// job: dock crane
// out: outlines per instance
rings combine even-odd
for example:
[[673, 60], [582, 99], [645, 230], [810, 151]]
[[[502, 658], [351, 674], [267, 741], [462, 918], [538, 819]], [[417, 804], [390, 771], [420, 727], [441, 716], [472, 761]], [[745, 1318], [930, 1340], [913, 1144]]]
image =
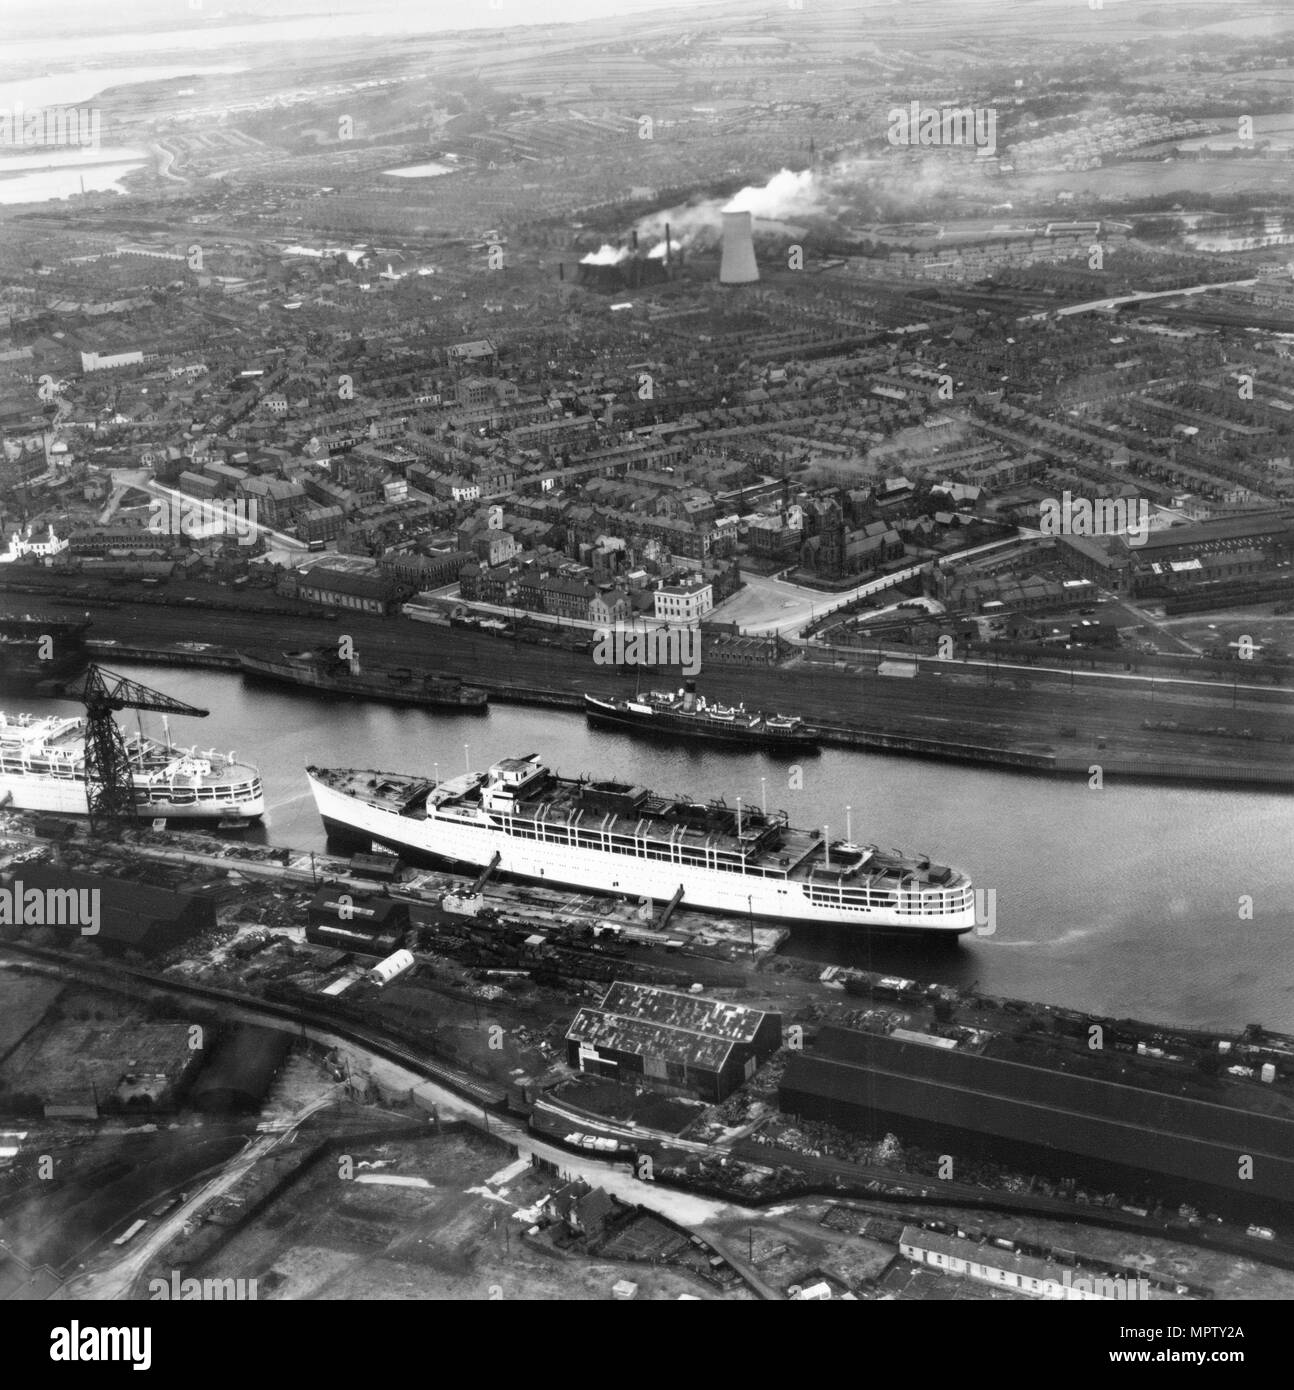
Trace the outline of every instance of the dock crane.
[[123, 737], [113, 714], [126, 708], [206, 718], [210, 711], [187, 704], [92, 663], [74, 691], [86, 708], [85, 768], [88, 810], [91, 836], [108, 827], [119, 829], [136, 821], [136, 805], [132, 773]]

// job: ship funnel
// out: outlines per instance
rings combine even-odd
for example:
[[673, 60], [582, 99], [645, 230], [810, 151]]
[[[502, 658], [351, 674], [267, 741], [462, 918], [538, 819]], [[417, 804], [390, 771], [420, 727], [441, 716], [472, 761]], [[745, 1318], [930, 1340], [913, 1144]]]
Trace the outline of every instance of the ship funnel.
[[683, 702], [683, 708], [684, 712], [690, 713], [695, 711], [697, 702], [695, 681], [691, 680], [687, 680], [684, 687]]
[[759, 276], [753, 243], [752, 216], [750, 212], [730, 212], [723, 212], [722, 251], [719, 278], [720, 284], [740, 284], [758, 282]]

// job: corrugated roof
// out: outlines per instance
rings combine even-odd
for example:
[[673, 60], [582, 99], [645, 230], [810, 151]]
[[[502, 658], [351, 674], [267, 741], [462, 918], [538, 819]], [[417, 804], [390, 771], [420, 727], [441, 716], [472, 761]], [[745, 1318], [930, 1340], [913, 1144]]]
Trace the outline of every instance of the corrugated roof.
[[752, 1043], [767, 1014], [743, 1006], [626, 982], [617, 982], [609, 989], [599, 1008], [582, 1007], [567, 1032], [568, 1040], [640, 1055], [657, 1057], [680, 1064], [722, 1069], [735, 1043]]

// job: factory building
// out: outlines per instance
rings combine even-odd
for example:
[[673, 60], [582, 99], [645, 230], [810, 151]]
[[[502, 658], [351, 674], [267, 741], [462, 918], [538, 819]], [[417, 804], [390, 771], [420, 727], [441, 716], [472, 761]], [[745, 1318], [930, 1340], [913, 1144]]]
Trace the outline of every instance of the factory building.
[[568, 1064], [588, 1074], [720, 1102], [745, 1081], [781, 1046], [781, 1015], [639, 984], [616, 982], [597, 1007], [583, 1007], [567, 1031]]
[[[1288, 1215], [1294, 1196], [1294, 1119], [1227, 1107], [1224, 1092], [1210, 1102], [987, 1056], [963, 1049], [827, 1026], [822, 1029], [815, 1052], [793, 1055], [780, 1084], [780, 1106], [785, 1113], [876, 1136], [891, 1132], [907, 1143], [940, 1152], [991, 1159], [1021, 1171], [1065, 1179], [1117, 1193], [1149, 1193], [1173, 1205], [1184, 1202], [1234, 1214]], [[1239, 1155], [1253, 1159], [1249, 1177]]]
[[84, 900], [98, 903], [98, 932], [85, 932], [80, 921], [59, 921], [56, 913], [46, 925], [62, 938], [91, 939], [106, 953], [118, 955], [131, 951], [150, 956], [163, 953], [216, 926], [216, 905], [208, 898], [97, 874], [34, 863], [24, 865], [12, 876], [6, 876], [5, 885], [12, 892], [19, 884], [24, 895], [34, 889], [47, 894], [72, 892], [87, 895]]
[[578, 265], [578, 282], [582, 287], [602, 293], [619, 293], [666, 283], [669, 277], [669, 270], [661, 258], [647, 258], [636, 253], [627, 253], [620, 259], [613, 262], [584, 261]]
[[225, 1033], [217, 1042], [209, 1062], [191, 1090], [191, 1099], [197, 1109], [210, 1113], [251, 1113], [260, 1109], [289, 1050], [290, 1035], [273, 1029], [240, 1025]]
[[1184, 560], [1208, 554], [1221, 554], [1258, 548], [1287, 553], [1294, 544], [1294, 515], [1286, 511], [1265, 511], [1259, 513], [1214, 519], [1150, 532], [1138, 546], [1131, 547], [1133, 558], [1143, 562]]
[[395, 951], [410, 924], [408, 903], [365, 893], [361, 891], [334, 887], [321, 889], [310, 902], [305, 937], [310, 943], [335, 949], [360, 952], [386, 958]]

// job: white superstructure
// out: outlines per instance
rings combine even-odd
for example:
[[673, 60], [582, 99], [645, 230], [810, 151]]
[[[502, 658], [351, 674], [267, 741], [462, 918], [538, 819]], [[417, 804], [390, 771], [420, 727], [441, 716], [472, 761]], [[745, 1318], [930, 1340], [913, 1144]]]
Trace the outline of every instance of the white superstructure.
[[[263, 790], [258, 770], [228, 754], [171, 748], [134, 732], [123, 738], [131, 767], [138, 814], [145, 818], [255, 818], [265, 813]], [[0, 711], [0, 803], [14, 809], [85, 815], [88, 811], [85, 771], [86, 721], [80, 718], [38, 717], [26, 714], [11, 717]]]

